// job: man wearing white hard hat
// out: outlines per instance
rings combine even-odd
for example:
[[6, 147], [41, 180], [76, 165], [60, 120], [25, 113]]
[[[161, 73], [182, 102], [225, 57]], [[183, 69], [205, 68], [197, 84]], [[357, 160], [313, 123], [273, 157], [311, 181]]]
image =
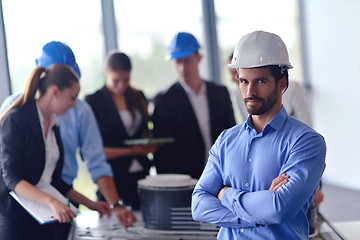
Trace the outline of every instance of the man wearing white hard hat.
[[212, 223], [221, 227], [217, 239], [309, 239], [309, 227], [306, 215], [307, 210], [313, 199], [325, 167], [326, 146], [324, 139], [321, 135], [305, 124], [288, 115], [281, 102], [283, 92], [288, 88], [288, 69], [292, 69], [286, 47], [280, 37], [272, 33], [260, 31], [256, 31], [241, 38], [235, 48], [232, 62], [227, 66], [237, 70], [239, 81], [239, 88], [242, 94], [249, 116], [245, 122], [223, 132], [218, 138], [210, 151], [210, 156], [204, 171], [195, 188], [192, 199], [192, 212], [194, 220]]
[[[289, 114], [299, 120], [312, 127], [312, 121], [310, 113], [309, 105], [305, 94], [305, 90], [301, 83], [294, 81], [289, 81], [289, 87], [283, 95], [282, 98], [282, 103]], [[235, 86], [230, 89], [230, 94], [233, 104], [237, 106], [235, 108], [234, 106], [235, 118], [238, 123], [245, 121], [249, 114], [244, 103], [241, 93], [238, 88], [239, 81], [237, 75], [236, 68], [229, 68], [229, 72], [231, 76], [231, 79]], [[229, 59], [229, 63], [231, 63], [233, 55], [232, 53]]]
[[200, 46], [197, 40], [192, 34], [184, 32], [179, 32], [174, 36], [168, 49], [167, 60], [173, 60], [178, 74], [179, 80], [167, 90], [157, 95], [155, 99], [155, 106], [153, 115], [154, 131], [154, 137], [171, 137], [175, 139], [175, 143], [165, 144], [160, 146], [154, 156], [154, 163], [158, 173], [177, 173], [190, 175], [194, 178], [198, 179], [202, 173], [211, 146], [222, 131], [235, 125], [231, 101], [226, 87], [204, 80], [200, 76], [198, 66], [202, 57], [199, 52]]

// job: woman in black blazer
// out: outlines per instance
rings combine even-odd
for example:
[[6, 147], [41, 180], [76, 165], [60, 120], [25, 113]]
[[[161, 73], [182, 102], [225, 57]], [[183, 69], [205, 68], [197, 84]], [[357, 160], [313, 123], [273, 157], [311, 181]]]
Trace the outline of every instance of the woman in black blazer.
[[[1, 149], [0, 162], [1, 166], [0, 189], [0, 239], [54, 239], [54, 229], [58, 223], [45, 225], [39, 225], [9, 194], [10, 190], [18, 194], [48, 206], [51, 208], [60, 223], [70, 222], [72, 218], [76, 217], [75, 213], [66, 205], [42, 190], [51, 185], [75, 202], [87, 205], [103, 214], [111, 214], [109, 207], [103, 202], [93, 202], [74, 190], [61, 179], [61, 173], [63, 161], [63, 150], [57, 121], [56, 114], [62, 115], [70, 108], [75, 107], [76, 99], [80, 89], [78, 78], [75, 72], [64, 64], [55, 64], [48, 68], [38, 67], [32, 73], [26, 85], [24, 92], [0, 117], [1, 125], [0, 131]], [[35, 101], [34, 96], [37, 91], [41, 94]]]
[[[107, 78], [105, 86], [93, 94], [86, 96], [86, 100], [92, 108], [95, 114], [100, 129], [104, 144], [104, 152], [113, 170], [115, 183], [120, 196], [122, 196], [125, 204], [129, 205], [134, 209], [140, 209], [139, 198], [137, 192], [137, 180], [144, 178], [149, 173], [150, 163], [147, 154], [156, 150], [156, 146], [136, 146], [130, 147], [125, 144], [123, 140], [149, 137], [149, 130], [147, 126], [149, 118], [147, 110], [147, 103], [145, 97], [141, 91], [137, 90], [129, 85], [131, 66], [131, 62], [129, 58], [126, 54], [119, 52], [113, 52], [108, 55], [105, 67], [105, 73]], [[100, 199], [103, 197], [98, 193]]]

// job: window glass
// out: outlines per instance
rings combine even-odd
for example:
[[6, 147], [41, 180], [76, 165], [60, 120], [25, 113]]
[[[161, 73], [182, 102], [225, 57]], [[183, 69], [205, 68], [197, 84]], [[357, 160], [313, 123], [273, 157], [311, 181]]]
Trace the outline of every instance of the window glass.
[[[200, 51], [204, 56], [205, 44], [203, 30], [201, 1], [187, 0], [178, 1], [158, 0], [149, 1], [137, 0], [130, 1], [124, 0], [114, 1], [118, 35], [119, 49], [127, 54], [131, 57], [133, 64], [133, 68], [131, 81], [134, 86], [143, 90], [147, 97], [152, 97], [158, 92], [165, 89], [177, 79], [177, 75], [174, 67], [172, 61], [165, 61], [166, 49], [174, 35], [180, 31], [190, 32], [196, 37], [202, 47]], [[206, 57], [205, 55], [200, 64], [200, 73], [203, 78], [208, 78]]]
[[[103, 71], [103, 63], [105, 54], [102, 27], [101, 1], [75, 0], [50, 1], [44, 0], [20, 1], [2, 0], [7, 43], [10, 76], [12, 88], [12, 93], [23, 89], [26, 81], [31, 71], [36, 67], [35, 60], [41, 54], [42, 46], [46, 43], [54, 40], [64, 42], [73, 50], [82, 75], [80, 81], [81, 87], [80, 98], [102, 86], [104, 82]], [[79, 160], [79, 173], [73, 184], [74, 188], [88, 197], [95, 200], [97, 186], [92, 181], [83, 162]], [[80, 209], [85, 209], [82, 205]]]
[[26, 81], [32, 69], [36, 67], [35, 60], [41, 53], [42, 47], [45, 43], [55, 40], [64, 42], [73, 50], [82, 73], [81, 82], [81, 96], [98, 88], [103, 82], [102, 70], [104, 55], [104, 46], [101, 17], [101, 6], [100, 1], [74, 0], [51, 1], [43, 0], [22, 1], [2, 0], [3, 7], [7, 44], [11, 83], [13, 92], [23, 89]]
[[227, 70], [226, 66], [230, 55], [239, 39], [246, 34], [258, 30], [262, 30], [275, 33], [281, 37], [285, 43], [288, 49], [290, 57], [290, 61], [294, 68], [289, 71], [290, 79], [300, 81], [302, 81], [302, 73], [300, 36], [298, 24], [297, 1], [293, 0], [273, 0], [275, 1], [259, 0], [248, 1], [242, 0], [233, 0], [223, 1], [215, 0], [215, 8], [217, 16], [217, 32], [222, 66], [222, 77], [223, 81], [230, 85], [230, 75]]

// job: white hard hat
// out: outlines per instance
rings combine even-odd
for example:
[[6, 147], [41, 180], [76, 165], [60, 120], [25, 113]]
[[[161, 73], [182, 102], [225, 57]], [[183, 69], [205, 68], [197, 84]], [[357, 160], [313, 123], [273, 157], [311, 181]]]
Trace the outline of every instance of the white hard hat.
[[275, 34], [267, 32], [261, 31], [255, 31], [244, 36], [240, 39], [236, 46], [234, 50], [233, 57], [231, 63], [227, 65], [230, 68], [252, 68], [270, 65], [279, 65], [284, 66], [289, 69], [293, 68], [289, 61], [289, 58], [286, 46], [280, 37]]

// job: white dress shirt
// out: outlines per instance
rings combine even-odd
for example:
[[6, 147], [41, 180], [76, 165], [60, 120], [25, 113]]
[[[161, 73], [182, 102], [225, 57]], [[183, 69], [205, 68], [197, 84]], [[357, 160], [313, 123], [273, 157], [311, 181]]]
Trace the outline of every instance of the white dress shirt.
[[137, 110], [135, 110], [134, 115], [135, 113], [135, 118], [133, 119], [129, 110], [123, 110], [119, 111], [119, 114], [125, 128], [125, 129], [130, 137], [134, 135], [139, 126], [141, 122], [141, 115], [139, 111]]
[[205, 144], [205, 163], [203, 164], [206, 164], [209, 155], [209, 151], [212, 145], [210, 129], [210, 120], [209, 107], [208, 103], [206, 86], [204, 82], [202, 81], [200, 90], [198, 94], [184, 82], [179, 81], [182, 87], [183, 87], [189, 99], [197, 119], [200, 130]]
[[[125, 129], [130, 137], [132, 137], [136, 132], [141, 122], [141, 115], [139, 111], [135, 109], [135, 118], [133, 119], [129, 110], [120, 110], [119, 113], [121, 119], [125, 128]], [[142, 166], [136, 158], [134, 158], [128, 170], [128, 172], [133, 173], [139, 172], [143, 170]]]
[[49, 127], [48, 126], [47, 136], [44, 135], [44, 118], [38, 105], [37, 100], [36, 103], [39, 118], [42, 131], [42, 135], [44, 140], [45, 146], [45, 166], [40, 179], [38, 183], [35, 186], [38, 188], [43, 188], [47, 186], [51, 183], [52, 179], [53, 172], [55, 171], [56, 166], [59, 159], [60, 152], [59, 151], [59, 146], [58, 146], [53, 128], [56, 124], [57, 127], [59, 124], [58, 120], [55, 114], [52, 114], [50, 118]]

